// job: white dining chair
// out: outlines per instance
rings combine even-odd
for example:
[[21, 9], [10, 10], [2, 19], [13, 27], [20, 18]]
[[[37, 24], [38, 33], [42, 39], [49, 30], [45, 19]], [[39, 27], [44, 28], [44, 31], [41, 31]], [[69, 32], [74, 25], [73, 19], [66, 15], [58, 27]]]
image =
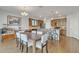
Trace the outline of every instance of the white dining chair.
[[21, 36], [19, 31], [14, 32], [16, 33], [16, 43], [18, 48], [18, 46], [19, 44], [21, 49]]
[[51, 35], [52, 39], [57, 40], [59, 40], [59, 34], [58, 36], [59, 32], [56, 30], [58, 29], [54, 29], [51, 33]]
[[22, 46], [22, 51], [23, 53], [24, 45], [26, 46], [26, 52], [28, 52], [28, 47], [32, 46], [33, 44], [31, 38], [30, 40], [26, 34], [21, 34]]
[[37, 34], [37, 30], [36, 29], [32, 29], [32, 34]]
[[48, 33], [45, 34], [41, 36], [41, 40], [37, 41], [36, 44], [36, 48], [42, 49], [41, 50], [42, 53], [43, 51], [43, 49], [46, 45], [46, 52], [48, 52], [47, 46], [48, 40]]
[[37, 32], [36, 31], [32, 31], [32, 34], [36, 34]]
[[37, 31], [37, 35], [38, 34], [42, 35], [44, 33], [41, 31]]

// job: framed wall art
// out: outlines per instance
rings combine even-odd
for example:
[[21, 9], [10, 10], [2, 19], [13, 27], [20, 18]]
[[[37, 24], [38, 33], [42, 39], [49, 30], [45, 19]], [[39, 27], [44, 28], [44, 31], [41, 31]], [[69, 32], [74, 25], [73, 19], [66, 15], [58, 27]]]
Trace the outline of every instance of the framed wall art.
[[21, 17], [19, 17], [8, 15], [7, 18], [7, 25], [18, 26], [22, 25], [21, 24]]

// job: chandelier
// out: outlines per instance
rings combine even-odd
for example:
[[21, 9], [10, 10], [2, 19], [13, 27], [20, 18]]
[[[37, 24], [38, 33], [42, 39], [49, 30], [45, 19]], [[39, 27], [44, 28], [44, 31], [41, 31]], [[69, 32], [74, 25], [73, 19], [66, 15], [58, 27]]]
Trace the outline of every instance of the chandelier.
[[27, 16], [28, 14], [25, 9], [25, 6], [23, 11], [21, 11], [21, 15], [23, 16]]
[[29, 14], [25, 11], [22, 11], [21, 14], [23, 16], [27, 16]]

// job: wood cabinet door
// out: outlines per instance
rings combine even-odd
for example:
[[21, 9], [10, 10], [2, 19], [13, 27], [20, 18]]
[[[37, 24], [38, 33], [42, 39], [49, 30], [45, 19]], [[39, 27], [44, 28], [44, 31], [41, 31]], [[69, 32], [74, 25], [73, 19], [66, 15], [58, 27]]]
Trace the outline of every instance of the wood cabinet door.
[[38, 20], [38, 26], [42, 27], [41, 26], [43, 25], [43, 21], [42, 20]]
[[57, 27], [57, 20], [52, 20], [51, 23], [52, 21], [51, 25], [54, 27]]
[[3, 40], [7, 40], [14, 39], [16, 38], [16, 34], [5, 34], [7, 35], [2, 35]]
[[32, 26], [32, 18], [29, 18], [29, 26]]

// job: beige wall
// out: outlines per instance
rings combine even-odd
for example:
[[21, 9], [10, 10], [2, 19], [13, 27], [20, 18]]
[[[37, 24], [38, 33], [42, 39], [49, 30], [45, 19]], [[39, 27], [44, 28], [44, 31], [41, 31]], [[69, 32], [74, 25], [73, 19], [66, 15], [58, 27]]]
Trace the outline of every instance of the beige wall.
[[79, 40], [79, 13], [75, 13], [70, 15], [67, 17], [67, 36], [74, 37], [74, 38], [78, 38]]
[[29, 25], [28, 17], [23, 17], [20, 15], [15, 14], [11, 13], [10, 13], [3, 11], [0, 10], [0, 28], [4, 27], [3, 24], [7, 24], [7, 16], [9, 15], [13, 16], [22, 17], [21, 24], [21, 25], [24, 29], [25, 27], [28, 28], [29, 28], [28, 23]]

